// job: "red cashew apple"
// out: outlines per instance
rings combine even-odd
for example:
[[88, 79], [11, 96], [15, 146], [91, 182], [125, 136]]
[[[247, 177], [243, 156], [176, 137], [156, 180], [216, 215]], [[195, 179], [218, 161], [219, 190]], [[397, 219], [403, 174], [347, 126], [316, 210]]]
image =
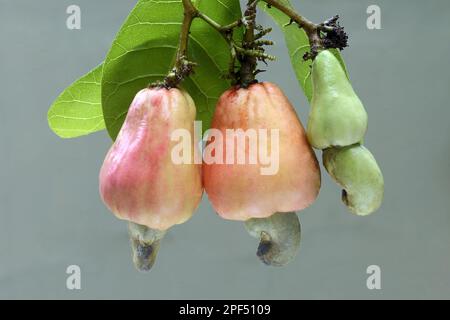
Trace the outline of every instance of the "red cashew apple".
[[[226, 219], [246, 221], [246, 227], [253, 236], [259, 235], [261, 242], [257, 254], [263, 262], [270, 265], [284, 265], [294, 257], [300, 238], [300, 225], [294, 211], [302, 210], [314, 202], [318, 194], [321, 182], [319, 165], [315, 155], [307, 139], [305, 131], [292, 105], [278, 86], [268, 82], [251, 84], [248, 88], [235, 87], [228, 90], [219, 99], [211, 125], [212, 131], [205, 150], [203, 169], [203, 178], [204, 186], [213, 207], [221, 217]], [[278, 131], [278, 139], [272, 140], [267, 144], [268, 154], [274, 152], [278, 158], [278, 169], [270, 174], [261, 174], [266, 166], [259, 155], [256, 163], [247, 162], [243, 164], [226, 162], [226, 157], [243, 151], [248, 161], [252, 149], [249, 144], [245, 144], [244, 149], [237, 142], [226, 150], [230, 139], [250, 141], [249, 129], [267, 129], [266, 134], [269, 138], [273, 130]], [[216, 150], [224, 149], [222, 163], [206, 163], [206, 155], [213, 144]], [[219, 142], [214, 132], [219, 132], [227, 138]], [[231, 128], [236, 134], [231, 138], [227, 134]], [[261, 147], [260, 140], [257, 147]]]
[[[154, 261], [148, 261], [149, 257], [156, 255], [157, 248], [150, 246], [154, 242], [160, 240], [165, 230], [176, 224], [181, 224], [190, 218], [200, 202], [202, 195], [201, 164], [175, 164], [171, 158], [172, 149], [177, 143], [170, 138], [174, 130], [181, 129], [188, 130], [193, 138], [196, 109], [192, 98], [184, 91], [174, 88], [170, 89], [160, 88], [147, 88], [139, 92], [135, 97], [130, 107], [125, 121], [116, 140], [106, 156], [100, 172], [100, 194], [105, 204], [118, 218], [127, 220], [138, 225], [130, 225], [132, 240], [137, 241], [135, 253], [147, 260], [147, 264], [138, 268], [149, 269]], [[194, 160], [194, 152], [199, 152], [197, 143], [192, 138], [191, 155]]]
[[[278, 171], [273, 174], [263, 175], [261, 169], [265, 167], [258, 158], [257, 164], [242, 164], [234, 163], [230, 164], [224, 159], [223, 164], [215, 163], [203, 165], [204, 184], [208, 197], [217, 213], [225, 219], [246, 221], [251, 218], [266, 218], [277, 212], [286, 212], [302, 210], [310, 205], [317, 197], [320, 187], [320, 171], [316, 157], [307, 139], [304, 129], [291, 104], [278, 86], [270, 82], [251, 84], [248, 89], [240, 88], [232, 88], [225, 92], [219, 99], [212, 122], [211, 128], [219, 130], [223, 136], [227, 136], [227, 129], [243, 130], [236, 132], [236, 137], [245, 138], [245, 131], [249, 129], [267, 129], [267, 137], [272, 129], [279, 130], [278, 150], [270, 150], [276, 152], [279, 159]], [[234, 143], [235, 150], [226, 150], [227, 144], [224, 138], [222, 146], [225, 155], [230, 153], [238, 154], [238, 143]], [[248, 154], [251, 149], [247, 143], [245, 147], [246, 160], [250, 158]], [[269, 150], [275, 141], [268, 144]], [[210, 139], [207, 144], [216, 143]]]

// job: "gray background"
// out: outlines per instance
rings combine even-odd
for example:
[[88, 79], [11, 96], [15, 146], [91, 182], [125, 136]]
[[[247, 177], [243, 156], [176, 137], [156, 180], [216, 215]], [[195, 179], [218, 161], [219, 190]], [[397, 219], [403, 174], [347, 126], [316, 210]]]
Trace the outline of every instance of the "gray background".
[[[259, 263], [255, 256], [257, 241], [249, 237], [241, 223], [222, 220], [215, 215], [205, 195], [199, 211], [188, 223], [174, 228], [164, 241], [154, 270], [148, 274], [139, 274], [132, 265], [125, 223], [114, 218], [103, 205], [98, 194], [98, 171], [111, 142], [105, 132], [73, 140], [61, 140], [48, 129], [46, 117], [47, 109], [55, 97], [74, 80], [101, 62], [116, 32], [136, 1], [0, 0], [0, 195], [0, 298], [193, 298], [313, 298], [450, 298], [450, 179], [449, 160], [450, 150], [449, 61], [450, 53], [449, 25], [450, 1], [309, 0], [295, 1], [298, 9], [313, 21], [321, 21], [336, 13], [342, 15], [342, 22], [351, 37], [350, 46], [344, 54], [355, 89], [364, 102], [371, 119], [366, 144], [375, 155], [384, 173], [386, 188], [385, 202], [377, 213], [367, 218], [351, 216], [340, 202], [340, 189], [323, 172], [323, 186], [318, 202], [300, 214], [303, 228], [302, 248], [296, 260], [284, 268], [269, 268]], [[277, 82], [294, 103], [305, 124], [309, 108], [299, 88], [283, 45], [282, 35], [277, 31], [271, 35], [278, 44], [270, 51], [279, 58], [264, 75], [264, 79]], [[75, 3], [82, 7], [82, 31], [69, 31], [65, 26], [67, 6]], [[382, 10], [382, 30], [369, 31], [366, 27], [366, 8], [371, 4], [379, 4]], [[66, 266], [78, 264], [82, 270], [82, 291], [66, 290]], [[366, 268], [373, 263], [382, 268], [382, 290], [369, 291], [366, 287]], [[259, 22], [271, 23], [264, 17]]]

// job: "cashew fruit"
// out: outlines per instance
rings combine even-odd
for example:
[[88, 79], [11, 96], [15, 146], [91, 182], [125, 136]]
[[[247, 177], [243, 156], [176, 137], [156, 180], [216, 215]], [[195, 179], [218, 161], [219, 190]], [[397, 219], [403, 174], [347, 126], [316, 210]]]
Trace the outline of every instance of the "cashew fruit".
[[312, 74], [313, 94], [311, 102], [311, 109], [307, 129], [307, 136], [312, 146], [318, 149], [325, 149], [334, 146], [346, 146], [361, 142], [367, 130], [368, 117], [366, 112], [362, 103], [354, 91], [350, 82], [344, 70], [339, 62], [332, 52], [325, 50], [318, 54], [313, 63], [312, 68]]
[[301, 234], [301, 229], [300, 222], [295, 212], [291, 212], [287, 213], [276, 213], [266, 219], [254, 218], [250, 219], [245, 222], [245, 226], [250, 235], [260, 240], [260, 241], [257, 251], [257, 255], [264, 264], [274, 266], [283, 266], [290, 262], [296, 255], [300, 246]]
[[129, 221], [129, 232], [131, 245], [133, 256], [133, 262], [135, 266], [139, 271], [146, 272], [150, 271], [154, 264], [155, 263], [160, 246], [161, 241], [167, 231], [161, 231], [156, 229], [152, 229], [145, 226], [139, 225]]
[[[107, 207], [118, 217], [149, 228], [163, 231], [176, 224], [182, 223], [189, 219], [197, 207], [202, 197], [201, 164], [175, 164], [171, 158], [171, 152], [176, 143], [171, 138], [172, 131], [179, 129], [187, 129], [194, 138], [194, 122], [196, 114], [196, 109], [192, 98], [184, 91], [174, 88], [170, 89], [160, 88], [147, 88], [139, 92], [135, 97], [130, 107], [125, 121], [116, 140], [107, 154], [100, 172], [100, 194]], [[191, 156], [199, 152], [197, 142], [192, 139]]]
[[375, 159], [369, 150], [360, 144], [339, 148], [330, 148], [323, 151], [323, 163], [327, 171], [334, 180], [343, 188], [342, 195], [342, 199], [351, 212], [358, 215], [367, 215], [377, 210], [382, 203], [384, 191], [384, 180], [380, 169]]
[[[266, 218], [277, 212], [287, 212], [301, 210], [310, 205], [317, 197], [320, 187], [320, 171], [316, 157], [308, 141], [302, 125], [293, 107], [279, 87], [271, 83], [266, 82], [252, 84], [247, 88], [235, 87], [228, 90], [219, 98], [213, 118], [210, 133], [205, 150], [203, 169], [203, 179], [206, 192], [213, 207], [220, 216], [226, 219], [243, 221], [253, 218]], [[269, 142], [265, 149], [262, 142], [262, 136], [258, 136], [258, 152], [267, 150], [267, 154], [274, 155], [278, 164], [272, 172], [263, 172], [270, 167], [259, 154], [255, 162], [250, 164], [252, 150], [252, 132], [264, 132]], [[225, 151], [220, 163], [206, 163], [207, 150], [214, 145], [216, 153], [220, 148]], [[246, 163], [228, 162], [228, 157], [241, 153], [245, 154]], [[243, 147], [236, 143], [232, 145], [227, 142], [240, 140], [248, 143]], [[219, 141], [220, 134], [226, 138]], [[235, 134], [230, 139], [230, 132]]]

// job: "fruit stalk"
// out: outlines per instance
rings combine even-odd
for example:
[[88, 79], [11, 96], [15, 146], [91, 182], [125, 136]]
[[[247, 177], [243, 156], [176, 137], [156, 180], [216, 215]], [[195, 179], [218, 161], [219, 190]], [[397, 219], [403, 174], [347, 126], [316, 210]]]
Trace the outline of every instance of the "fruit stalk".
[[188, 49], [189, 35], [190, 30], [193, 20], [198, 16], [198, 12], [190, 0], [183, 0], [184, 16], [182, 24], [176, 58], [174, 66], [172, 70], [168, 74], [162, 83], [163, 84], [157, 83], [157, 85], [167, 88], [176, 88], [187, 76], [193, 72], [194, 63], [188, 60], [187, 49]]
[[346, 47], [348, 38], [342, 27], [341, 28], [337, 22], [339, 16], [337, 15], [317, 25], [296, 12], [289, 4], [285, 4], [277, 0], [260, 0], [265, 2], [268, 7], [274, 7], [282, 12], [290, 18], [290, 23], [295, 22], [299, 27], [303, 29], [308, 37], [311, 49], [311, 52], [305, 54], [304, 59], [306, 60], [310, 59], [314, 60], [318, 53], [322, 50], [332, 48], [337, 48], [341, 50]]
[[[244, 54], [240, 60], [241, 65], [240, 72], [240, 83], [241, 87], [246, 88], [255, 81], [255, 76], [254, 72], [256, 68], [257, 64], [257, 60], [254, 55]], [[254, 40], [256, 12], [256, 1], [252, 0], [248, 0], [247, 7], [244, 16], [249, 18], [246, 21], [246, 30], [244, 35], [243, 44], [243, 49], [251, 49]]]

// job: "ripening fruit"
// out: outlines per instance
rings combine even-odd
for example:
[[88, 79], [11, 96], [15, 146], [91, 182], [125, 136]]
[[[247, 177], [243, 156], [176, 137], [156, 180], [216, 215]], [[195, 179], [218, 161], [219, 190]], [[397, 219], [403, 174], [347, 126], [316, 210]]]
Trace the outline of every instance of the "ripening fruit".
[[330, 148], [323, 151], [323, 163], [330, 176], [343, 188], [342, 199], [351, 212], [358, 215], [367, 215], [378, 209], [382, 203], [384, 191], [384, 180], [380, 169], [375, 159], [369, 150], [363, 146], [359, 145], [355, 145], [342, 148]]
[[312, 96], [311, 107], [307, 129], [308, 139], [312, 146], [318, 149], [323, 149], [334, 146], [346, 146], [361, 142], [367, 130], [367, 125], [368, 119], [367, 114], [362, 103], [354, 91], [346, 74], [340, 63], [334, 55], [329, 50], [324, 50], [318, 54], [313, 63], [312, 68], [313, 98]]
[[[310, 205], [317, 197], [320, 187], [320, 172], [317, 160], [294, 109], [279, 87], [274, 84], [265, 82], [250, 85], [248, 89], [236, 87], [227, 90], [219, 99], [212, 122], [209, 140], [205, 149], [203, 169], [204, 186], [212, 205], [219, 215], [226, 219], [245, 221], [251, 218], [266, 218], [277, 212], [286, 212], [302, 210]], [[224, 156], [219, 156], [221, 162], [207, 163], [208, 151], [220, 153], [221, 148]], [[239, 153], [245, 155], [245, 163], [237, 161]], [[234, 161], [227, 161], [235, 156]], [[244, 145], [237, 143], [245, 141]]]
[[[182, 223], [190, 218], [200, 202], [202, 194], [201, 171], [201, 164], [175, 164], [171, 158], [171, 152], [176, 142], [171, 140], [171, 133], [177, 129], [187, 129], [193, 138], [196, 109], [192, 98], [184, 91], [174, 88], [170, 89], [160, 88], [148, 88], [139, 92], [133, 100], [124, 124], [115, 142], [105, 158], [100, 174], [100, 193], [105, 204], [117, 217], [158, 230], [165, 230], [176, 224]], [[191, 155], [193, 160], [195, 152], [199, 152], [197, 143], [192, 139]]]

